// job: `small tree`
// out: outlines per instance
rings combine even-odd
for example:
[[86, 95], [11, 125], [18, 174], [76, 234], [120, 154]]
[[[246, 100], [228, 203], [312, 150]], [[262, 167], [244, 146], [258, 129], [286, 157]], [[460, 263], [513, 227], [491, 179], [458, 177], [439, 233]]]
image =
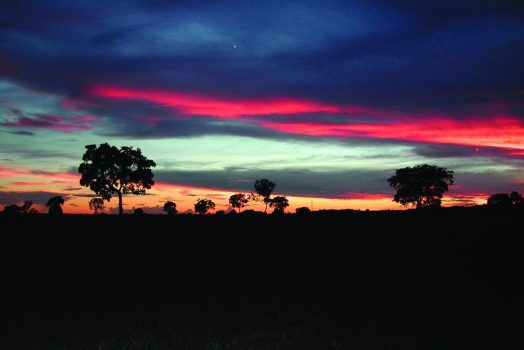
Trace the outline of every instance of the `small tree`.
[[249, 200], [247, 195], [243, 193], [238, 193], [230, 196], [229, 201], [230, 205], [234, 208], [238, 210], [240, 214], [242, 208], [247, 204]]
[[168, 201], [164, 204], [163, 209], [168, 215], [173, 215], [177, 213], [176, 204], [177, 203], [170, 201]]
[[259, 179], [261, 180], [256, 180], [254, 184], [254, 187], [258, 195], [262, 197], [265, 204], [265, 213], [267, 212], [267, 208], [271, 201], [270, 197], [276, 185], [275, 183], [270, 181], [267, 179]]
[[104, 208], [105, 208], [104, 201], [102, 198], [92, 198], [89, 202], [89, 208], [94, 211], [94, 214], [99, 214], [99, 213], [103, 212]]
[[415, 205], [417, 209], [425, 207], [440, 207], [442, 197], [444, 192], [448, 191], [448, 186], [454, 184], [453, 177], [454, 172], [434, 165], [423, 164], [412, 167], [408, 167], [396, 170], [395, 175], [391, 176], [388, 180], [390, 186], [397, 190], [393, 200], [405, 206], [409, 204]]
[[524, 204], [524, 199], [521, 194], [515, 191], [512, 191], [510, 195], [511, 200], [513, 205], [519, 205]]
[[284, 196], [276, 196], [270, 201], [269, 205], [274, 208], [273, 214], [283, 214], [285, 210], [285, 208], [289, 206], [289, 202], [287, 198]]
[[59, 215], [63, 214], [63, 211], [61, 206], [64, 204], [65, 200], [60, 196], [54, 196], [56, 197], [51, 197], [46, 204], [46, 206], [50, 208], [49, 209], [48, 211], [49, 215]]
[[215, 209], [215, 204], [212, 200], [206, 199], [198, 199], [194, 206], [194, 211], [199, 214], [202, 215], [206, 214], [209, 210]]
[[80, 165], [78, 170], [81, 175], [80, 185], [88, 187], [94, 192], [105, 200], [109, 201], [114, 194], [118, 195], [119, 201], [119, 215], [123, 214], [122, 198], [123, 194], [133, 194], [137, 195], [144, 194], [146, 190], [151, 188], [154, 184], [151, 168], [156, 166], [155, 162], [144, 157], [138, 147], [135, 151], [132, 147], [122, 147], [119, 149], [106, 143], [98, 147], [95, 145], [85, 145], [86, 151], [83, 156], [83, 161]]

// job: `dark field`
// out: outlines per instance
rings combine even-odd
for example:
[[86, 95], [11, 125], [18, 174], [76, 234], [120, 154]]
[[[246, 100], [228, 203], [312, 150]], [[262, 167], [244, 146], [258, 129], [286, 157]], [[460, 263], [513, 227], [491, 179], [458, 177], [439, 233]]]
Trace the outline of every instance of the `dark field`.
[[523, 349], [523, 307], [524, 290], [520, 285], [523, 277], [523, 210], [495, 211], [484, 208], [461, 209], [456, 208], [432, 212], [361, 212], [313, 214], [308, 216], [175, 216], [66, 216], [54, 219], [43, 215], [0, 217], [0, 349], [210, 349], [505, 349]]

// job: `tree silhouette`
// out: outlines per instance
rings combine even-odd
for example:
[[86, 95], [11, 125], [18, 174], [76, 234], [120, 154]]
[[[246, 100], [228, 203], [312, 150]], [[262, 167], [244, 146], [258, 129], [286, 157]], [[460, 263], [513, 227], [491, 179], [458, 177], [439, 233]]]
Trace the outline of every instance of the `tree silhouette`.
[[236, 193], [238, 194], [234, 194], [229, 197], [229, 202], [232, 207], [238, 209], [239, 213], [240, 213], [242, 208], [248, 203], [249, 199], [247, 195], [243, 193]]
[[63, 214], [63, 211], [61, 206], [64, 204], [65, 200], [60, 196], [55, 196], [50, 198], [46, 204], [46, 206], [50, 208], [49, 209], [48, 211], [49, 215], [59, 215]]
[[289, 206], [289, 202], [287, 198], [284, 196], [275, 196], [274, 198], [270, 200], [269, 205], [274, 208], [273, 214], [280, 214], [284, 213], [285, 209], [285, 208]]
[[144, 194], [146, 190], [151, 188], [154, 184], [151, 168], [156, 166], [155, 162], [142, 155], [140, 148], [135, 150], [131, 147], [122, 147], [119, 149], [106, 143], [98, 147], [95, 145], [85, 145], [86, 151], [83, 156], [83, 161], [80, 165], [78, 170], [81, 175], [80, 185], [88, 187], [94, 192], [105, 200], [109, 201], [114, 194], [118, 195], [119, 201], [119, 215], [123, 214], [122, 198], [123, 194], [133, 194], [137, 195]]
[[5, 206], [3, 210], [4, 215], [5, 214], [11, 215], [26, 214], [34, 214], [38, 213], [38, 209], [32, 208], [33, 202], [29, 201], [25, 201], [23, 205], [19, 206], [15, 204]]
[[296, 212], [296, 214], [301, 215], [306, 215], [312, 212], [311, 211], [308, 207], [300, 207], [295, 210]]
[[143, 215], [145, 214], [143, 209], [141, 208], [135, 208], [133, 214], [136, 215]]
[[194, 211], [199, 214], [202, 215], [206, 214], [209, 210], [214, 209], [215, 209], [215, 204], [212, 200], [206, 199], [198, 199], [194, 206]]
[[101, 198], [92, 198], [89, 202], [89, 208], [94, 211], [94, 215], [95, 214], [101, 213], [104, 209], [105, 205], [104, 204], [104, 200]]
[[521, 194], [515, 191], [512, 191], [510, 195], [510, 199], [511, 199], [513, 205], [520, 205], [524, 204], [524, 199]]
[[454, 172], [441, 167], [434, 165], [423, 164], [412, 167], [408, 167], [396, 170], [395, 175], [391, 176], [388, 180], [390, 186], [397, 190], [393, 200], [405, 206], [409, 204], [415, 205], [417, 209], [425, 207], [439, 207], [441, 204], [441, 199], [444, 192], [448, 191], [448, 186], [454, 184], [453, 177]]
[[492, 195], [488, 198], [487, 203], [488, 206], [501, 207], [509, 207], [512, 205], [512, 201], [511, 196], [505, 193], [498, 193]]
[[173, 215], [177, 213], [176, 204], [177, 203], [170, 201], [168, 201], [164, 204], [163, 209], [168, 215]]
[[261, 180], [256, 180], [254, 184], [254, 187], [258, 195], [262, 197], [265, 204], [265, 213], [267, 212], [267, 208], [271, 201], [270, 197], [276, 185], [275, 183], [270, 181], [267, 179], [259, 179]]

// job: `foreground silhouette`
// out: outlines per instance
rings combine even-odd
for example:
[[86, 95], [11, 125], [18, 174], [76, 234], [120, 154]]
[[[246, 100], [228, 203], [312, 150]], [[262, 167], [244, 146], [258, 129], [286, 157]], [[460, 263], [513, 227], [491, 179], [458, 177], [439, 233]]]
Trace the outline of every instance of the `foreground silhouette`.
[[438, 211], [413, 210], [384, 212], [330, 211], [298, 215], [180, 215], [175, 218], [165, 215], [66, 215], [59, 224], [47, 215], [14, 215], [0, 219], [0, 266], [2, 273], [2, 297], [0, 301], [0, 349], [5, 350], [40, 349], [181, 349], [278, 349], [325, 350], [348, 349], [456, 350], [473, 349], [521, 349], [522, 334], [520, 318], [522, 300], [521, 285], [523, 235], [514, 229], [522, 222], [522, 211], [516, 207], [501, 211], [479, 208], [444, 208]]

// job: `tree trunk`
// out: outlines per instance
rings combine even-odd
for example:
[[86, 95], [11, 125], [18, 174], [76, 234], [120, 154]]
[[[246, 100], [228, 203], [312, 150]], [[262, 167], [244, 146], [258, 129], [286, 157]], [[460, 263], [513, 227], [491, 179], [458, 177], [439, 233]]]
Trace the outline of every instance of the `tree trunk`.
[[117, 192], [119, 199], [119, 215], [123, 215], [123, 211], [122, 198], [122, 194], [120, 190], [119, 192]]

